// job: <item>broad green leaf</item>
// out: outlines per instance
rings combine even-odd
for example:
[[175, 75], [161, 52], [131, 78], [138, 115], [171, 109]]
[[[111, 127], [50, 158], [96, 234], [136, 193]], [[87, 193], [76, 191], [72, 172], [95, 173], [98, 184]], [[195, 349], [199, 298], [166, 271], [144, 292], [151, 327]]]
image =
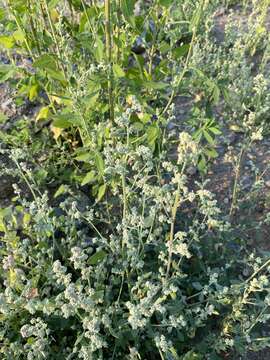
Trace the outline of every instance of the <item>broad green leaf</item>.
[[125, 73], [121, 67], [117, 64], [113, 64], [113, 71], [116, 78], [120, 78], [125, 76]]
[[83, 186], [91, 182], [95, 179], [95, 171], [91, 170], [92, 171], [88, 172], [82, 181], [81, 184]]
[[38, 93], [39, 86], [36, 83], [34, 86], [33, 84], [30, 88], [29, 93], [29, 100], [32, 101], [37, 97]]
[[16, 41], [21, 42], [23, 42], [25, 39], [25, 33], [24, 35], [23, 31], [19, 30], [17, 30], [13, 33], [13, 37]]
[[34, 67], [46, 70], [50, 69], [56, 71], [57, 69], [57, 65], [56, 61], [54, 57], [48, 54], [43, 54], [33, 63], [33, 67]]
[[0, 36], [0, 46], [1, 44], [4, 48], [9, 49], [13, 48], [15, 44], [15, 41], [13, 37], [11, 36]]
[[157, 126], [153, 125], [153, 126], [148, 127], [147, 131], [147, 135], [148, 145], [152, 148], [150, 149], [154, 150], [156, 141], [159, 135], [159, 128]]
[[46, 70], [49, 76], [55, 80], [63, 81], [67, 80], [65, 78], [65, 76], [63, 72], [59, 70], [54, 70], [49, 68], [47, 69]]
[[97, 264], [104, 259], [107, 255], [107, 253], [103, 250], [101, 250], [97, 252], [89, 258], [88, 263], [90, 265], [95, 265]]
[[92, 157], [92, 154], [88, 153], [90, 152], [86, 152], [84, 153], [83, 153], [79, 155], [75, 158], [75, 160], [83, 162], [89, 162]]
[[62, 113], [64, 114], [59, 114], [54, 116], [54, 119], [53, 126], [63, 129], [68, 128], [72, 126], [80, 126], [80, 117], [72, 113]]
[[188, 53], [190, 45], [189, 44], [185, 44], [181, 46], [174, 49], [173, 49], [172, 53], [175, 59], [177, 59], [184, 56]]
[[48, 106], [46, 107], [42, 107], [39, 112], [36, 118], [36, 121], [38, 121], [42, 119], [47, 119], [49, 115], [50, 111]]

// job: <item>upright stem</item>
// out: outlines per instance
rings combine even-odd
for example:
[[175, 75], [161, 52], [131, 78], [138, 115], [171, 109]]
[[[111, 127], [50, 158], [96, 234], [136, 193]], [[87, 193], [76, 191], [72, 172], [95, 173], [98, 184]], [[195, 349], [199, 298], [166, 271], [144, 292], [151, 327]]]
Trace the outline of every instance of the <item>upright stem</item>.
[[110, 116], [110, 120], [112, 124], [114, 121], [114, 103], [113, 90], [114, 86], [113, 82], [112, 55], [112, 36], [111, 31], [112, 33], [111, 22], [111, 1], [109, 0], [105, 0], [105, 24], [106, 46], [106, 50], [107, 64], [109, 68], [108, 73], [108, 90], [109, 100]]
[[37, 33], [33, 20], [33, 11], [30, 0], [27, 0], [27, 6], [28, 10], [29, 20], [30, 27], [35, 44], [38, 51], [39, 55], [41, 54], [41, 49], [39, 43], [39, 41]]

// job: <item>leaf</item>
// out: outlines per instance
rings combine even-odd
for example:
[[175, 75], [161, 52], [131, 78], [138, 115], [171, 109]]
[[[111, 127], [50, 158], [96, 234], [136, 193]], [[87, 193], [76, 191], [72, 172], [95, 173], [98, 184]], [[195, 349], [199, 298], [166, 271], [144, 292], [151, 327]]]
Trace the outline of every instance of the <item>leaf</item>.
[[49, 68], [46, 70], [49, 76], [55, 80], [64, 81], [66, 80], [65, 76], [63, 72], [59, 70], [54, 70]]
[[63, 129], [70, 128], [68, 127], [75, 126], [79, 126], [80, 124], [80, 118], [76, 114], [70, 113], [63, 113], [61, 114], [55, 115], [54, 118], [53, 126]]
[[17, 70], [16, 66], [12, 65], [4, 64], [0, 64], [0, 84], [6, 81], [10, 78], [13, 78], [15, 75], [17, 71]]
[[50, 128], [53, 133], [53, 136], [56, 141], [61, 135], [63, 131], [63, 129], [56, 127], [52, 125], [51, 126]]
[[203, 134], [205, 138], [209, 144], [214, 145], [214, 140], [210, 134], [205, 130], [203, 130]]
[[121, 67], [117, 64], [113, 64], [113, 71], [116, 78], [120, 78], [125, 76], [125, 73]]
[[100, 153], [96, 153], [95, 156], [95, 163], [97, 168], [99, 172], [99, 175], [103, 175], [104, 171], [104, 162], [102, 157]]
[[93, 50], [94, 56], [95, 56], [97, 61], [99, 62], [102, 61], [102, 60], [104, 56], [104, 45], [102, 40], [97, 36], [96, 35], [96, 40], [94, 49]]
[[168, 8], [171, 4], [172, 6], [173, 1], [171, 0], [159, 0], [160, 5]]
[[19, 30], [16, 30], [13, 34], [13, 39], [14, 37], [15, 41], [19, 42], [23, 42], [25, 39], [25, 33], [24, 35], [23, 31]]
[[169, 84], [164, 82], [159, 82], [149, 81], [145, 82], [147, 81], [143, 82], [144, 87], [148, 89], [162, 90], [163, 89], [169, 86]]
[[29, 93], [29, 100], [32, 101], [37, 97], [38, 93], [39, 86], [36, 83], [34, 86], [33, 84], [30, 88]]
[[88, 263], [90, 265], [95, 265], [97, 264], [104, 259], [107, 255], [107, 253], [103, 250], [101, 250], [97, 252], [89, 258]]
[[0, 123], [2, 123], [8, 120], [8, 116], [3, 113], [4, 112], [0, 112]]
[[36, 121], [38, 121], [42, 119], [47, 119], [49, 115], [50, 111], [48, 106], [46, 107], [42, 107], [39, 112], [36, 118]]
[[148, 145], [150, 146], [153, 151], [155, 147], [155, 143], [159, 135], [159, 128], [157, 126], [153, 125], [148, 127], [147, 132]]
[[56, 198], [61, 195], [67, 192], [68, 191], [68, 187], [66, 185], [62, 184], [57, 190], [54, 195], [54, 198]]
[[212, 148], [213, 149], [204, 149], [204, 153], [210, 158], [217, 158], [218, 156], [218, 154], [216, 150]]
[[100, 186], [98, 191], [97, 202], [98, 202], [104, 197], [106, 190], [106, 186], [107, 188], [106, 184], [104, 184]]
[[33, 63], [33, 67], [42, 69], [49, 70], [47, 69], [56, 70], [57, 69], [57, 65], [56, 61], [54, 57], [48, 54], [43, 54]]
[[182, 57], [188, 53], [190, 46], [189, 44], [185, 44], [181, 46], [174, 49], [173, 49], [172, 53], [175, 59], [177, 59], [181, 57]]
[[13, 48], [15, 44], [15, 41], [13, 37], [11, 36], [0, 36], [0, 46], [1, 44], [4, 48], [9, 49]]
[[83, 153], [79, 155], [75, 158], [75, 160], [85, 162], [89, 162], [92, 157], [92, 155], [88, 152], [84, 152], [86, 153]]
[[214, 127], [211, 127], [207, 129], [209, 130], [215, 135], [221, 135], [222, 133], [218, 128]]
[[92, 182], [95, 178], [95, 171], [91, 170], [92, 171], [88, 172], [82, 181], [81, 184], [83, 186], [89, 183], [90, 182]]

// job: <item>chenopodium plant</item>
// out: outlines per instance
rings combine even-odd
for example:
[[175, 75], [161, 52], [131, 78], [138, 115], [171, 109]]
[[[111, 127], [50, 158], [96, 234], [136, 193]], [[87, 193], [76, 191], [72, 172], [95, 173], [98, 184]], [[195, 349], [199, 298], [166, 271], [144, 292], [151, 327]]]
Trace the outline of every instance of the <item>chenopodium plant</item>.
[[[249, 347], [258, 349], [269, 344], [268, 338], [263, 336], [258, 325], [268, 320], [270, 291], [269, 280], [270, 262], [246, 253], [239, 240], [235, 239], [228, 223], [223, 222], [213, 194], [197, 183], [193, 190], [189, 188], [185, 169], [196, 161], [199, 154], [198, 146], [189, 134], [184, 132], [179, 135], [177, 162], [168, 160], [168, 153], [162, 151], [159, 161], [148, 147], [141, 145], [135, 151], [129, 143], [116, 142], [114, 148], [108, 147], [104, 149], [104, 176], [119, 176], [122, 186], [115, 187], [108, 202], [104, 200], [90, 204], [84, 210], [72, 197], [67, 197], [56, 207], [51, 207], [47, 194], [39, 195], [34, 191], [34, 200], [30, 203], [25, 200], [14, 209], [9, 208], [1, 210], [1, 227], [0, 314], [1, 330], [0, 335], [2, 359], [215, 359], [220, 359], [232, 350], [243, 354]], [[27, 172], [28, 185], [32, 188], [30, 176], [23, 159], [25, 153], [14, 150], [11, 155], [24, 175]], [[19, 199], [23, 197], [19, 189], [15, 188]]]
[[[207, 9], [209, 1], [201, 0], [196, 4], [188, 0], [182, 8], [177, 0], [157, 0], [148, 5], [141, 2], [123, 0], [119, 1], [87, 2], [83, 0], [73, 1], [30, 1], [11, 0], [2, 10], [5, 29], [0, 41], [10, 59], [10, 63], [0, 67], [0, 74], [5, 81], [16, 76], [18, 93], [28, 97], [30, 101], [39, 101], [43, 105], [36, 117], [36, 125], [47, 128], [49, 122], [54, 137], [59, 145], [67, 142], [69, 150], [75, 157], [74, 178], [85, 184], [90, 182], [94, 184], [93, 195], [100, 198], [106, 184], [103, 180], [103, 159], [101, 154], [106, 143], [113, 138], [112, 129], [117, 123], [117, 119], [122, 113], [132, 109], [128, 115], [137, 126], [137, 132], [134, 136], [134, 147], [145, 145], [156, 151], [162, 141], [162, 133], [160, 129], [184, 77], [188, 75], [189, 60], [203, 16]], [[16, 51], [24, 61], [18, 63], [12, 54]], [[77, 160], [84, 163], [77, 165]]]

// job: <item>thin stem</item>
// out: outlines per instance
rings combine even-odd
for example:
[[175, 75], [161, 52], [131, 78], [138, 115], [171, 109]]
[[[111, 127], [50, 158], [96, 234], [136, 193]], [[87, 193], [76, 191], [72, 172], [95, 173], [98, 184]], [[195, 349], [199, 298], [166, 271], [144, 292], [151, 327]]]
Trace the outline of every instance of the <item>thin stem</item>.
[[113, 65], [112, 60], [112, 40], [111, 19], [111, 5], [110, 0], [105, 0], [104, 8], [105, 14], [105, 24], [106, 46], [106, 53], [108, 69], [108, 85], [109, 101], [110, 115], [110, 119], [111, 123], [114, 123], [114, 100], [113, 91], [114, 89], [112, 65]]
[[39, 55], [41, 54], [41, 49], [39, 43], [39, 41], [35, 26], [33, 20], [33, 10], [31, 5], [31, 1], [29, 0], [27, 0], [27, 5], [29, 17], [29, 21], [30, 27], [35, 44], [38, 51]]

